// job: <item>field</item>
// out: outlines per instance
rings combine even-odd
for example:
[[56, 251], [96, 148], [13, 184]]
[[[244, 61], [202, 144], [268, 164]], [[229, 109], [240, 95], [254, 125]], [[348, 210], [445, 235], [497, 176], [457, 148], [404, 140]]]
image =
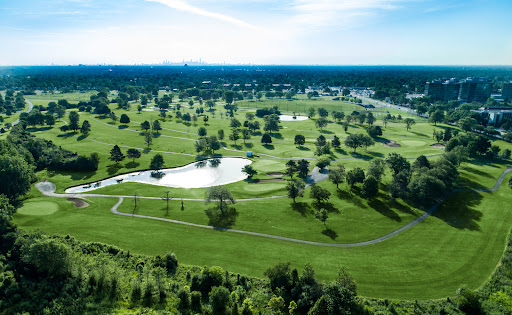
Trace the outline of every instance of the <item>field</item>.
[[[46, 232], [72, 235], [81, 240], [109, 243], [134, 252], [155, 255], [171, 251], [176, 253], [181, 263], [193, 265], [218, 265], [231, 271], [261, 277], [265, 269], [279, 261], [290, 261], [297, 269], [310, 262], [321, 279], [334, 279], [341, 266], [346, 266], [358, 282], [360, 295], [374, 297], [412, 299], [432, 299], [453, 295], [458, 287], [465, 285], [476, 289], [485, 282], [500, 260], [510, 228], [512, 196], [506, 184], [494, 192], [462, 192], [451, 195], [434, 214], [415, 226], [385, 241], [367, 246], [344, 248], [307, 245], [217, 230], [204, 229], [147, 219], [116, 216], [109, 211], [118, 198], [87, 198], [88, 208], [77, 208], [63, 198], [43, 197], [34, 187], [15, 217], [15, 222], [24, 229], [40, 229]], [[400, 200], [392, 201], [382, 187], [376, 200], [370, 201], [360, 197], [343, 183], [338, 191], [328, 180], [317, 184], [331, 191], [329, 218], [325, 226], [315, 218], [309, 191], [294, 206], [289, 198], [283, 198], [237, 202], [235, 229], [319, 242], [344, 244], [374, 239], [400, 228], [423, 214], [425, 210], [415, 208]], [[48, 180], [56, 184], [58, 192], [63, 192], [67, 187], [94, 182], [107, 177], [148, 168], [150, 160], [156, 152], [162, 153], [167, 167], [181, 166], [196, 161], [194, 146], [198, 128], [205, 126], [209, 135], [216, 135], [220, 128], [229, 134], [229, 121], [221, 105], [217, 105], [215, 113], [206, 112], [209, 118], [207, 127], [199, 116], [198, 122], [186, 125], [174, 118], [161, 122], [163, 129], [148, 150], [135, 163], [127, 160], [117, 164], [108, 160], [110, 150], [115, 143], [125, 152], [128, 147], [146, 148], [140, 127], [140, 122], [158, 119], [158, 112], [150, 109], [138, 113], [136, 103], [127, 111], [112, 107], [118, 116], [126, 112], [132, 121], [127, 125], [81, 111], [79, 121], [88, 120], [92, 126], [89, 136], [61, 132], [58, 127], [67, 122], [67, 116], [53, 128], [30, 128], [34, 134], [80, 154], [100, 153], [100, 165], [98, 171], [86, 174], [42, 171], [38, 173], [38, 180]], [[220, 156], [245, 156], [247, 150], [261, 155], [252, 164], [258, 172], [254, 179], [270, 179], [269, 172], [284, 172], [286, 161], [291, 158], [314, 158], [315, 140], [321, 133], [330, 141], [335, 134], [343, 141], [349, 134], [365, 132], [363, 127], [353, 122], [346, 133], [341, 124], [331, 123], [323, 130], [317, 130], [312, 120], [281, 122], [282, 129], [273, 135], [273, 145], [263, 147], [260, 134], [245, 142], [224, 140], [226, 147], [215, 152]], [[388, 123], [380, 140], [367, 150], [358, 149], [356, 153], [344, 146], [330, 154], [334, 164], [343, 164], [348, 170], [358, 166], [366, 169], [372, 158], [384, 158], [393, 151], [411, 159], [423, 154], [434, 159], [443, 152], [440, 148], [431, 147], [433, 131], [454, 127], [443, 125], [433, 126], [421, 118], [413, 117], [417, 121], [408, 132], [402, 122]], [[201, 201], [185, 201], [182, 212], [180, 198], [202, 199], [206, 189], [172, 189], [171, 211], [166, 216], [165, 201], [141, 199], [135, 213], [207, 225], [211, 223], [203, 211], [208, 207]], [[256, 108], [277, 106], [286, 113], [302, 113], [311, 106], [350, 113], [354, 110], [362, 110], [360, 106], [331, 100], [269, 100], [238, 103], [237, 119], [243, 122], [248, 111], [254, 113]], [[479, 159], [463, 163], [456, 186], [462, 188], [491, 188], [510, 162]], [[285, 182], [256, 183], [243, 181], [227, 185], [237, 199], [285, 195]], [[161, 197], [168, 188], [131, 183], [99, 188], [91, 193], [110, 195], [134, 195]], [[74, 101], [89, 98], [85, 92], [65, 95], [40, 95], [27, 97], [37, 106], [62, 98]], [[383, 126], [382, 118], [388, 109], [379, 107], [373, 111], [377, 119], [376, 125]], [[293, 142], [294, 136], [299, 133], [306, 136], [306, 144], [300, 149]], [[133, 201], [126, 198], [118, 211], [132, 213]], [[385, 146], [386, 139], [395, 141], [400, 147]], [[496, 141], [502, 149], [511, 148], [510, 144]], [[396, 110], [388, 110], [393, 115], [410, 116]], [[40, 213], [34, 210], [35, 203], [42, 204]], [[388, 172], [383, 181], [389, 182], [392, 175]], [[183, 112], [195, 113], [195, 108]]]

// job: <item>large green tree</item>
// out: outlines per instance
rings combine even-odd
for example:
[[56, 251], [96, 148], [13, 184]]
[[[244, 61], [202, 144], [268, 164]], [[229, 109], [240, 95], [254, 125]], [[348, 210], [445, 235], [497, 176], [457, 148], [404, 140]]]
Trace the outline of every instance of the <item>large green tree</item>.
[[231, 193], [226, 187], [222, 186], [213, 186], [208, 188], [206, 192], [205, 199], [205, 203], [208, 204], [212, 202], [216, 202], [221, 213], [225, 213], [229, 204], [235, 204], [235, 199]]
[[5, 154], [0, 154], [0, 193], [5, 195], [12, 201], [21, 196], [25, 195], [30, 189], [30, 184], [35, 178], [32, 165], [31, 167], [20, 155], [14, 154], [9, 155]]

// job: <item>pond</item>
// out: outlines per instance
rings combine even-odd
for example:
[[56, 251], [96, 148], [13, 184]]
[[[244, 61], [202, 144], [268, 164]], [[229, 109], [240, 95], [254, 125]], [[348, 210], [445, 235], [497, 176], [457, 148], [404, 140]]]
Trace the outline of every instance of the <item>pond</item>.
[[308, 117], [306, 116], [301, 116], [283, 115], [279, 115], [280, 121], [303, 121], [308, 119]]
[[249, 160], [240, 158], [222, 158], [218, 159], [211, 159], [193, 163], [182, 167], [160, 170], [158, 177], [151, 176], [153, 171], [143, 171], [120, 175], [111, 178], [105, 179], [95, 183], [73, 187], [66, 189], [65, 193], [81, 193], [91, 191], [99, 188], [123, 183], [132, 182], [177, 188], [201, 188], [227, 184], [232, 183], [246, 179], [248, 176], [240, 171], [244, 166], [253, 163]]

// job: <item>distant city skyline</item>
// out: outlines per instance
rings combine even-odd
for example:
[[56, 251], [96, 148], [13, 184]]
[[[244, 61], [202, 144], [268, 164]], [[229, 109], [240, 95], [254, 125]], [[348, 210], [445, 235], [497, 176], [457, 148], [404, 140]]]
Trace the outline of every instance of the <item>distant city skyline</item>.
[[283, 1], [257, 0], [240, 1], [228, 0], [137, 0], [116, 1], [84, 0], [19, 0], [0, 4], [0, 39], [3, 47], [0, 51], [0, 65], [135, 64], [160, 64], [165, 61], [199, 60], [211, 64], [362, 65], [512, 65], [512, 23], [508, 20], [512, 7], [512, 1], [454, 0], [287, 0]]

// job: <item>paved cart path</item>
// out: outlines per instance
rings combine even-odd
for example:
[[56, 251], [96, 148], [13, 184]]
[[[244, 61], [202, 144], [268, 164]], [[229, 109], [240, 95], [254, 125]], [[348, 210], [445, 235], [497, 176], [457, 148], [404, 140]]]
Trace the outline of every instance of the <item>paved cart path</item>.
[[[507, 168], [498, 179], [496, 183], [492, 188], [482, 189], [457, 189], [453, 190], [440, 200], [422, 215], [406, 225], [388, 234], [378, 238], [364, 242], [348, 243], [343, 244], [335, 243], [327, 243], [310, 241], [291, 238], [261, 233], [240, 230], [227, 228], [222, 228], [176, 220], [136, 214], [123, 213], [118, 211], [118, 207], [122, 204], [124, 198], [135, 198], [131, 196], [105, 195], [87, 194], [61, 194], [55, 193], [55, 185], [50, 182], [40, 182], [36, 184], [36, 188], [40, 190], [44, 196], [59, 197], [75, 197], [79, 198], [88, 197], [115, 197], [120, 199], [111, 209], [112, 213], [117, 215], [128, 216], [161, 221], [184, 225], [213, 230], [219, 230], [280, 240], [291, 242], [318, 246], [337, 247], [354, 247], [374, 244], [386, 240], [414, 226], [424, 220], [429, 216], [434, 213], [444, 200], [454, 193], [466, 191], [485, 192], [492, 192], [497, 190], [502, 183], [505, 177], [512, 169], [512, 168]], [[237, 201], [244, 201], [268, 199], [281, 198], [286, 196], [273, 196], [271, 197], [240, 199]], [[136, 197], [146, 199], [162, 199], [159, 197]], [[199, 199], [182, 199], [185, 200], [192, 200], [196, 201]]]

